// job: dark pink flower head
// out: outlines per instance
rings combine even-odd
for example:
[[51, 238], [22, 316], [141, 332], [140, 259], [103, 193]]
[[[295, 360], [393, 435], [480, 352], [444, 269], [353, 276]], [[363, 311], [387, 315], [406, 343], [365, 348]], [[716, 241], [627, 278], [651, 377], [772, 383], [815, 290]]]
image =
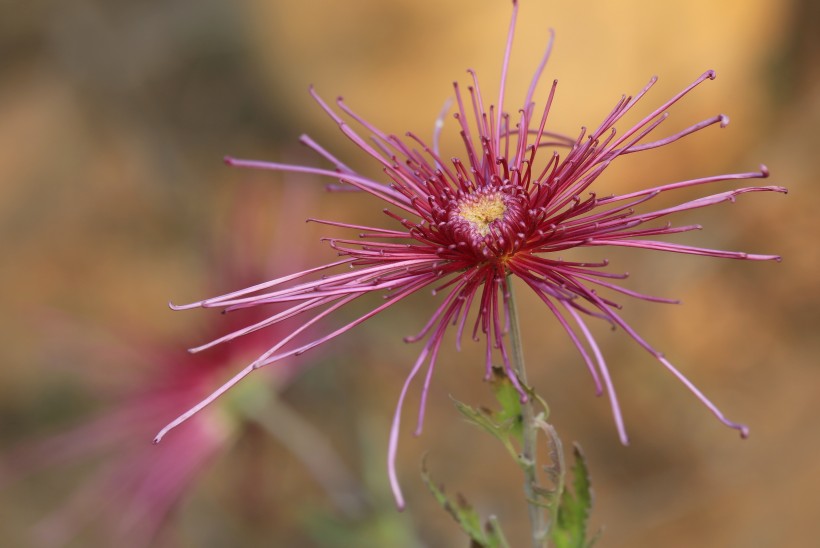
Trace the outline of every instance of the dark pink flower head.
[[[232, 310], [265, 304], [279, 306], [268, 318], [215, 341], [225, 341], [299, 316], [303, 324], [273, 345], [230, 382], [163, 430], [158, 438], [209, 403], [250, 371], [319, 346], [423, 289], [432, 288], [440, 297], [429, 321], [411, 341], [426, 341], [401, 390], [391, 432], [388, 460], [389, 477], [399, 506], [404, 506], [394, 466], [402, 405], [411, 381], [425, 368], [418, 425], [420, 431], [429, 385], [446, 329], [453, 324], [459, 345], [466, 329], [474, 340], [484, 337], [486, 348], [485, 376], [489, 377], [496, 352], [523, 399], [528, 396], [512, 371], [504, 335], [509, 319], [509, 275], [520, 279], [550, 310], [578, 350], [593, 377], [598, 393], [608, 393], [621, 441], [628, 442], [609, 371], [585, 321], [597, 317], [621, 328], [685, 385], [721, 422], [747, 436], [747, 427], [731, 421], [684, 376], [620, 317], [618, 303], [599, 293], [599, 288], [652, 302], [674, 302], [641, 294], [617, 285], [624, 276], [606, 271], [607, 261], [577, 262], [562, 261], [557, 253], [567, 249], [607, 246], [631, 247], [704, 256], [754, 260], [779, 260], [777, 256], [715, 250], [665, 242], [654, 238], [701, 228], [696, 225], [679, 226], [653, 222], [677, 213], [731, 201], [743, 193], [765, 191], [786, 192], [778, 186], [750, 186], [706, 196], [671, 207], [652, 209], [651, 201], [661, 193], [724, 181], [765, 178], [769, 174], [764, 166], [758, 172], [718, 175], [663, 185], [620, 195], [601, 195], [589, 189], [612, 162], [625, 155], [661, 147], [714, 124], [726, 126], [728, 118], [718, 115], [671, 135], [655, 136], [668, 115], [667, 110], [693, 89], [716, 75], [710, 70], [621, 134], [614, 128], [655, 84], [655, 77], [633, 97], [622, 97], [599, 125], [572, 138], [546, 129], [557, 85], [554, 81], [536, 109], [535, 95], [552, 47], [552, 36], [525, 97], [512, 113], [505, 109], [505, 85], [518, 7], [514, 2], [497, 99], [485, 97], [472, 70], [466, 90], [455, 83], [455, 118], [465, 148], [457, 157], [443, 158], [438, 145], [444, 114], [437, 120], [431, 147], [411, 132], [403, 138], [379, 131], [338, 98], [336, 111], [311, 89], [314, 98], [350, 140], [382, 166], [387, 184], [358, 174], [305, 135], [301, 141], [334, 166], [330, 169], [226, 158], [229, 165], [322, 175], [381, 199], [392, 222], [385, 229], [330, 221], [316, 221], [359, 232], [349, 239], [328, 239], [329, 244], [342, 258], [337, 261], [221, 296], [174, 308], [217, 307]], [[303, 335], [318, 322], [354, 300], [375, 293], [386, 297], [366, 314], [318, 338]], [[475, 322], [468, 321], [471, 310], [478, 310]]]

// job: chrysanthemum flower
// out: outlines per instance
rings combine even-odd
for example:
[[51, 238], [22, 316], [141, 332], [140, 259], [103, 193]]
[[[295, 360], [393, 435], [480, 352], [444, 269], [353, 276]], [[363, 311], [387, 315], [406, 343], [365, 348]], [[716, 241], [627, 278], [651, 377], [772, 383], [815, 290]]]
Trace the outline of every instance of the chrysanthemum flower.
[[[388, 471], [398, 506], [404, 506], [394, 465], [403, 402], [412, 381], [425, 369], [418, 422], [421, 431], [426, 398], [445, 332], [453, 324], [459, 346], [465, 331], [486, 345], [485, 376], [489, 377], [496, 354], [523, 399], [528, 398], [511, 367], [505, 332], [509, 319], [509, 280], [516, 277], [538, 297], [568, 335], [588, 367], [598, 391], [608, 395], [621, 442], [628, 441], [610, 373], [586, 322], [595, 317], [621, 328], [695, 395], [721, 422], [747, 436], [747, 426], [729, 420], [696, 386], [628, 325], [618, 312], [620, 306], [598, 289], [652, 302], [675, 302], [641, 294], [617, 284], [627, 275], [608, 272], [606, 261], [574, 262], [562, 260], [558, 253], [572, 248], [627, 247], [703, 256], [749, 260], [779, 260], [778, 256], [709, 249], [663, 241], [655, 238], [700, 229], [698, 225], [675, 226], [660, 220], [677, 213], [733, 201], [741, 194], [766, 191], [787, 192], [780, 186], [746, 186], [654, 210], [650, 203], [662, 193], [720, 182], [766, 178], [768, 170], [697, 178], [616, 195], [590, 190], [611, 163], [626, 155], [662, 147], [712, 125], [726, 126], [729, 118], [718, 114], [671, 135], [656, 136], [668, 115], [667, 110], [702, 83], [716, 76], [709, 70], [622, 133], [614, 128], [653, 88], [655, 77], [634, 96], [621, 98], [598, 126], [572, 137], [546, 129], [558, 82], [552, 82], [540, 107], [536, 107], [536, 91], [552, 48], [552, 35], [524, 99], [511, 114], [505, 107], [505, 87], [518, 7], [514, 1], [496, 103], [484, 95], [473, 70], [466, 91], [455, 83], [455, 118], [465, 148], [457, 156], [444, 158], [438, 145], [445, 112], [436, 122], [431, 147], [411, 132], [403, 138], [377, 129], [338, 98], [335, 109], [311, 89], [310, 93], [346, 136], [384, 169], [384, 180], [371, 179], [355, 172], [307, 136], [300, 140], [332, 165], [332, 169], [227, 158], [228, 165], [326, 176], [384, 201], [389, 222], [384, 228], [322, 220], [318, 222], [359, 232], [357, 237], [326, 240], [341, 257], [337, 261], [220, 296], [174, 308], [217, 307], [229, 311], [263, 305], [279, 305], [268, 318], [192, 350], [196, 352], [295, 317], [303, 318], [301, 326], [279, 340], [220, 389], [164, 429], [156, 439], [196, 413], [252, 371], [326, 343], [421, 290], [433, 289], [436, 309], [418, 334], [407, 341], [426, 341], [399, 394], [389, 442]], [[315, 324], [356, 300], [375, 293], [385, 299], [368, 312], [318, 338], [306, 334]]]

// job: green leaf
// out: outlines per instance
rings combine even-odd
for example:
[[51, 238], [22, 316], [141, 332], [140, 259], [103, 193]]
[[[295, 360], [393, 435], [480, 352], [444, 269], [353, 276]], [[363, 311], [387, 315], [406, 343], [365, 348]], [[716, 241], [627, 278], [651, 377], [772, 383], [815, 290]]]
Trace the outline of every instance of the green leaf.
[[508, 434], [512, 435], [520, 442], [522, 435], [522, 412], [521, 408], [520, 395], [504, 372], [502, 368], [495, 367], [493, 370], [493, 377], [491, 382], [496, 399], [501, 406], [501, 410], [494, 413], [493, 416], [497, 423], [505, 426]]
[[[488, 432], [501, 441], [514, 459], [519, 460], [518, 452], [510, 440], [511, 434], [516, 425], [512, 424], [507, 421], [499, 423], [496, 418], [496, 415], [490, 411], [485, 409], [476, 409], [451, 397], [459, 411], [465, 418], [470, 423]], [[520, 431], [520, 425], [518, 427]]]
[[481, 518], [472, 506], [463, 495], [458, 494], [455, 501], [450, 500], [445, 494], [443, 485], [436, 485], [427, 472], [425, 459], [422, 463], [422, 478], [425, 483], [441, 506], [454, 518], [461, 528], [471, 539], [471, 547], [490, 548], [509, 548], [505, 538], [495, 517], [491, 515], [485, 527], [482, 527]]
[[572, 467], [572, 490], [567, 488], [563, 491], [560, 503], [552, 530], [552, 539], [556, 548], [589, 548], [595, 540], [587, 540], [586, 532], [587, 524], [593, 501], [593, 497], [587, 465], [580, 447], [576, 444], [574, 448], [575, 463]]

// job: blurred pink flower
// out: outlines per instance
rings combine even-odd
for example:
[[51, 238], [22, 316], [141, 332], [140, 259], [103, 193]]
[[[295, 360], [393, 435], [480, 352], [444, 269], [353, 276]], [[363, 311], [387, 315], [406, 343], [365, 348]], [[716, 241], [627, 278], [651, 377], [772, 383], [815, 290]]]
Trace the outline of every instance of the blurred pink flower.
[[[149, 546], [171, 511], [213, 458], [232, 444], [251, 413], [265, 411], [251, 407], [276, 396], [309, 362], [285, 363], [268, 371], [263, 384], [249, 385], [253, 392], [244, 392], [239, 399], [201, 414], [159, 446], [149, 443], [157, 428], [185, 409], [195, 404], [223, 382], [237, 363], [245, 363], [267, 348], [267, 334], [256, 333], [204, 355], [181, 353], [177, 344], [167, 345], [130, 337], [145, 363], [122, 363], [121, 349], [113, 349], [114, 359], [100, 352], [91, 359], [107, 360], [118, 367], [145, 366], [141, 384], [116, 399], [114, 404], [95, 419], [48, 438], [27, 443], [1, 457], [13, 479], [47, 468], [62, 467], [81, 460], [100, 463], [67, 501], [38, 525], [36, 536], [48, 545], [65, 543], [85, 527], [92, 524], [117, 546]], [[271, 269], [260, 266], [259, 256], [270, 257], [259, 244], [258, 226], [253, 226], [255, 217], [269, 212], [260, 204], [271, 195], [243, 195], [233, 219], [230, 245], [220, 251], [218, 265], [211, 274], [213, 285], [242, 284], [270, 273]], [[351, 485], [329, 485], [346, 472], [328, 460], [328, 450], [322, 441], [309, 440], [313, 454], [302, 450], [305, 440], [283, 440], [300, 456], [305, 456], [306, 464], [330, 490]], [[291, 184], [285, 198], [290, 209], [284, 208], [278, 217], [277, 243], [298, 241], [299, 235], [288, 232], [305, 193], [293, 191]], [[228, 314], [207, 326], [211, 332], [239, 329], [247, 319]], [[295, 253], [289, 266], [302, 265], [302, 257]], [[251, 317], [264, 318], [263, 310], [250, 311]], [[313, 434], [300, 423], [306, 439]], [[227, 252], [233, 252], [232, 260], [225, 260]]]
[[[628, 442], [618, 402], [604, 359], [585, 322], [596, 317], [619, 327], [692, 392], [721, 422], [747, 436], [747, 426], [729, 420], [702, 392], [621, 318], [618, 304], [598, 289], [652, 302], [676, 302], [641, 294], [616, 283], [627, 275], [608, 272], [606, 260], [563, 261], [557, 253], [574, 248], [629, 247], [702, 256], [750, 260], [780, 260], [777, 256], [708, 249], [650, 238], [701, 229], [699, 225], [676, 226], [652, 222], [675, 214], [734, 200], [743, 193], [786, 190], [778, 186], [750, 186], [713, 194], [656, 210], [647, 205], [661, 193], [720, 182], [768, 177], [765, 166], [758, 172], [726, 174], [692, 179], [616, 195], [587, 192], [612, 162], [625, 155], [662, 147], [710, 126], [726, 126], [728, 117], [718, 115], [664, 137], [653, 137], [668, 116], [667, 110], [700, 84], [716, 76], [710, 70], [619, 135], [614, 126], [641, 101], [656, 81], [654, 77], [633, 97], [622, 97], [602, 122], [590, 132], [584, 127], [575, 138], [548, 130], [547, 123], [558, 83], [553, 82], [539, 111], [533, 101], [552, 47], [552, 36], [525, 97], [512, 114], [505, 110], [505, 86], [518, 9], [515, 0], [496, 103], [487, 102], [474, 71], [466, 93], [455, 83], [456, 122], [465, 148], [460, 157], [445, 159], [438, 147], [445, 111], [436, 122], [431, 147], [411, 132], [404, 138], [382, 132], [337, 99], [338, 112], [311, 90], [311, 95], [351, 141], [378, 163], [386, 174], [387, 183], [358, 174], [307, 136], [301, 141], [332, 165], [332, 169], [227, 158], [228, 165], [327, 176], [382, 200], [392, 224], [389, 229], [322, 220], [318, 222], [355, 231], [359, 239], [327, 238], [329, 245], [341, 256], [340, 260], [174, 309], [219, 307], [228, 311], [278, 305], [266, 318], [192, 350], [197, 352], [297, 317], [302, 324], [284, 336], [272, 334], [273, 345], [227, 383], [160, 432], [157, 439], [198, 412], [250, 372], [324, 344], [425, 288], [442, 295], [428, 323], [410, 341], [427, 340], [400, 393], [389, 442], [388, 471], [398, 506], [404, 504], [394, 468], [402, 406], [410, 383], [426, 365], [417, 430], [421, 430], [429, 386], [447, 326], [455, 325], [458, 346], [466, 328], [476, 340], [483, 333], [486, 347], [485, 375], [489, 377], [495, 352], [523, 399], [528, 397], [512, 370], [504, 334], [510, 318], [508, 276], [518, 278], [545, 304], [579, 351], [594, 380], [598, 394], [607, 391], [621, 442]], [[316, 323], [361, 297], [373, 294], [383, 295], [385, 300], [358, 318], [318, 337], [311, 332]], [[472, 327], [467, 326], [470, 310], [478, 311]]]

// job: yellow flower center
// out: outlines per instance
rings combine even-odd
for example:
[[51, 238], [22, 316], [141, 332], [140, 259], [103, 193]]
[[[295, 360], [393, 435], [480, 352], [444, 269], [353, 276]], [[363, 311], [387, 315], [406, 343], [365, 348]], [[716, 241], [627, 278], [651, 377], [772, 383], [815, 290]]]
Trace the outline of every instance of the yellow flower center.
[[482, 236], [486, 236], [489, 232], [490, 224], [494, 221], [503, 218], [507, 208], [500, 194], [489, 194], [480, 196], [471, 200], [466, 200], [459, 205], [458, 216], [462, 219], [468, 222], [475, 231]]

